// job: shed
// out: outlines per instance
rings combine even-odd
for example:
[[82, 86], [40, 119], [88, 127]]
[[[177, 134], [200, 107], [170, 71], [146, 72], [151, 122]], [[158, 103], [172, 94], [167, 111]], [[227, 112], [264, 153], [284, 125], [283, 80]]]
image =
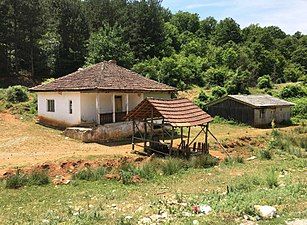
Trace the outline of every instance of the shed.
[[[186, 155], [201, 153], [208, 153], [208, 130], [209, 124], [213, 119], [210, 115], [205, 112], [188, 99], [161, 99], [147, 98], [141, 102], [138, 106], [127, 115], [128, 119], [133, 121], [132, 151], [136, 146], [140, 146], [145, 150], [151, 150], [151, 151], [167, 155], [171, 155], [176, 152], [180, 152]], [[191, 136], [191, 128], [197, 126], [202, 128], [197, 135], [192, 139]], [[174, 140], [175, 136], [178, 135], [175, 129], [179, 129], [180, 144], [175, 147]], [[204, 135], [204, 141], [200, 143], [196, 143], [197, 137], [203, 133]], [[160, 136], [155, 136], [154, 130], [158, 127], [161, 128]], [[183, 131], [184, 127], [188, 130], [188, 134], [184, 138]], [[139, 127], [140, 124], [144, 124], [144, 133]]]
[[274, 120], [277, 123], [290, 120], [291, 114], [291, 108], [294, 104], [290, 102], [277, 98], [273, 97], [269, 95], [229, 95], [214, 101], [207, 104], [208, 112], [213, 116], [220, 116], [226, 119], [232, 119], [236, 121], [248, 124], [256, 127], [268, 125]]

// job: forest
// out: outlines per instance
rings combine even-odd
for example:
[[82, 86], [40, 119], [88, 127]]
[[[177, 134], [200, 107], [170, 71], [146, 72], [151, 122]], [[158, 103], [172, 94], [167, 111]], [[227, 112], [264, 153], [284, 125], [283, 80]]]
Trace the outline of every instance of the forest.
[[247, 92], [247, 87], [258, 86], [265, 88], [273, 83], [294, 82], [301, 81], [306, 84], [307, 58], [307, 36], [298, 31], [294, 35], [287, 34], [276, 26], [262, 27], [256, 23], [242, 29], [234, 19], [228, 18], [218, 21], [214, 18], [209, 16], [202, 20], [198, 14], [181, 11], [174, 13], [162, 6], [160, 0], [31, 0], [24, 1], [16, 0], [0, 0], [0, 87], [4, 88], [11, 85], [19, 84], [30, 86], [41, 82], [49, 78], [56, 78], [70, 73], [80, 68], [106, 60], [116, 60], [118, 64], [135, 71], [145, 76], [176, 87], [180, 90], [186, 90], [194, 85], [212, 87], [221, 86], [218, 91], [233, 94]]

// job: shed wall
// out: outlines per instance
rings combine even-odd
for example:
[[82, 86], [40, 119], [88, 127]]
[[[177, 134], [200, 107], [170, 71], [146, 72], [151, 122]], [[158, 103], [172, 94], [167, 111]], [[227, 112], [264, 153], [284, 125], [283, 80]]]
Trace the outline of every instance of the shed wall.
[[254, 119], [255, 123], [256, 126], [261, 125], [266, 125], [271, 123], [273, 119], [276, 123], [279, 123], [285, 121], [290, 120], [291, 114], [291, 110], [290, 106], [285, 106], [283, 107], [271, 107], [260, 109], [255, 109]]
[[232, 119], [240, 122], [245, 123], [252, 125], [254, 125], [254, 112], [253, 108], [241, 103], [235, 101], [231, 99], [225, 99], [227, 100], [218, 103], [214, 105], [208, 107], [208, 113], [212, 116], [220, 116], [226, 119]]

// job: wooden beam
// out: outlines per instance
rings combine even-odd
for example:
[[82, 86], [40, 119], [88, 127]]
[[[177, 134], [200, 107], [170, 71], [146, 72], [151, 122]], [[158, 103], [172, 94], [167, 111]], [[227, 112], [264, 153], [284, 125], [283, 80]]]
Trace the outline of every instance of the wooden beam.
[[208, 131], [211, 135], [216, 141], [227, 155], [229, 158], [230, 156], [230, 155], [224, 147], [213, 134], [208, 128]]
[[144, 150], [145, 150], [147, 143], [146, 139], [147, 137], [147, 122], [145, 118], [144, 123], [145, 121], [144, 126]]
[[113, 112], [112, 110], [113, 116], [113, 123], [117, 122], [116, 121], [116, 117], [115, 106], [115, 94], [113, 94], [112, 97], [112, 108]]
[[169, 148], [169, 155], [173, 154], [172, 153], [173, 144], [174, 134], [174, 127], [172, 126], [171, 138], [171, 142]]
[[100, 119], [100, 100], [99, 95], [100, 97], [99, 93], [96, 93], [96, 120], [97, 124], [101, 125], [100, 124], [101, 122]]
[[126, 114], [130, 113], [129, 112], [129, 95], [127, 92], [126, 97]]
[[135, 120], [133, 120], [133, 124], [132, 127], [133, 125], [133, 130], [132, 143], [132, 151], [136, 150], [135, 149], [135, 142], [134, 144], [135, 138], [135, 127], [136, 123], [135, 125]]
[[210, 152], [207, 150], [209, 150], [208, 147], [208, 136], [209, 124], [208, 122], [206, 126], [205, 137], [205, 152], [208, 153]]

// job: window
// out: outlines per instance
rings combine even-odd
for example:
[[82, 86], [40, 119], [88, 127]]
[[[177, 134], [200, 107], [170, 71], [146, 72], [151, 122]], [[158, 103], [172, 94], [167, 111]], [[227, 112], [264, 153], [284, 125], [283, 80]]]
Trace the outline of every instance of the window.
[[55, 112], [55, 100], [47, 100], [47, 112]]
[[72, 100], [69, 100], [69, 114], [72, 114], [72, 110], [73, 112], [72, 107]]
[[265, 118], [265, 110], [264, 109], [260, 109], [260, 112], [259, 117], [261, 118]]

